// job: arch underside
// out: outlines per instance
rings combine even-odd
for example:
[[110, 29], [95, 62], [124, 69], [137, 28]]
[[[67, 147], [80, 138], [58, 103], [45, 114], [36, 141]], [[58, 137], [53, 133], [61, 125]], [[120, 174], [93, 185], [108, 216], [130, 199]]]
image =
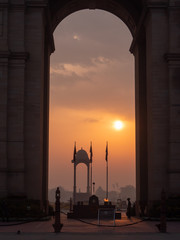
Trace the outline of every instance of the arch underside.
[[56, 27], [64, 18], [73, 13], [80, 10], [87, 9], [93, 10], [97, 9], [107, 11], [117, 16], [118, 17], [126, 24], [130, 31], [133, 37], [135, 34], [136, 30], [141, 14], [143, 6], [142, 0], [95, 0], [91, 1], [87, 0], [66, 0], [62, 1], [54, 0], [49, 0], [50, 10], [51, 8], [52, 27], [53, 31], [54, 31]]

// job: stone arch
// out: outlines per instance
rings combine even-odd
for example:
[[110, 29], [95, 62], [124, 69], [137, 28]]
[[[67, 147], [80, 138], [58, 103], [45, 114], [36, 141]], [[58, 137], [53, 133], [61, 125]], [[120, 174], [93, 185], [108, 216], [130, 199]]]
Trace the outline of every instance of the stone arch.
[[129, 0], [48, 0], [27, 0], [15, 1], [5, 0], [0, 2], [0, 106], [0, 197], [22, 197], [38, 201], [41, 209], [47, 209], [48, 164], [49, 88], [49, 64], [50, 54], [54, 51], [53, 32], [57, 24], [65, 17], [72, 13], [81, 9], [100, 9], [108, 11], [121, 18], [129, 28], [134, 38], [130, 49], [135, 57], [135, 78], [136, 132], [136, 170], [137, 202], [150, 208], [153, 203], [160, 200], [160, 194], [163, 187], [169, 196], [180, 196], [180, 170], [179, 166], [180, 146], [180, 93], [179, 80], [180, 51], [178, 37], [180, 16], [179, 1]]
[[130, 1], [104, 0], [99, 1], [97, 0], [90, 1], [86, 0], [72, 0], [68, 1], [64, 1], [64, 5], [58, 1], [50, 1], [51, 14], [52, 22], [52, 29], [54, 30], [56, 27], [64, 18], [73, 13], [80, 10], [87, 9], [93, 10], [98, 9], [107, 11], [115, 15], [121, 19], [127, 26], [132, 34], [133, 35], [134, 35], [136, 30], [137, 24], [139, 20], [139, 14], [142, 9], [142, 5], [141, 1]]

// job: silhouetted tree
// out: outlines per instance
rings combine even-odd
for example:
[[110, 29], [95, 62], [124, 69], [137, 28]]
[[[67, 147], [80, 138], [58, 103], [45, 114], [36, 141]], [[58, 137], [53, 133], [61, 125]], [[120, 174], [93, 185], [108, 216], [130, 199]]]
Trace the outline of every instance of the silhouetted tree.
[[119, 198], [124, 201], [128, 200], [126, 199], [129, 198], [130, 198], [133, 203], [136, 199], [136, 191], [135, 187], [131, 185], [126, 185], [128, 186], [122, 187], [120, 189], [120, 193]]

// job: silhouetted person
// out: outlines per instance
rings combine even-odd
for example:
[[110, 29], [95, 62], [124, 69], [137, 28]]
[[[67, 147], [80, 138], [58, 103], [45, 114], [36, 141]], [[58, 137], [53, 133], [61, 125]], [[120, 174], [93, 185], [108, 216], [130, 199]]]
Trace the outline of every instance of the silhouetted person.
[[156, 224], [155, 226], [157, 227], [160, 232], [160, 224]]
[[142, 201], [140, 203], [140, 216], [143, 217], [145, 216], [145, 214], [146, 202]]
[[131, 205], [130, 198], [128, 198], [127, 201], [128, 201], [127, 212], [127, 216], [130, 220], [131, 216]]

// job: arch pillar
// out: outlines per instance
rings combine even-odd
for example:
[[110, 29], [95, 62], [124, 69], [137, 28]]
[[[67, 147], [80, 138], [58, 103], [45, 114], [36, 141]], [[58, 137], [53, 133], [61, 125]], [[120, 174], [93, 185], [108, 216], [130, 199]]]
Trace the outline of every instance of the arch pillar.
[[7, 113], [8, 105], [8, 80], [9, 72], [8, 74], [9, 66], [8, 68], [9, 62], [9, 58], [8, 37], [8, 6], [7, 2], [2, 5], [1, 3], [0, 6], [0, 197], [6, 197], [8, 193], [8, 157], [7, 158], [8, 152], [8, 145], [7, 130], [8, 126], [7, 119], [8, 111]]
[[135, 59], [135, 106], [136, 128], [136, 197], [137, 205], [139, 206], [142, 204], [147, 206], [148, 196], [148, 174], [147, 176], [148, 168], [147, 143], [147, 97], [146, 99], [147, 93], [147, 89], [146, 66], [146, 38], [144, 26], [141, 26], [141, 30], [140, 30], [136, 40], [132, 45], [130, 51], [134, 53]]
[[169, 121], [169, 151], [168, 174], [168, 181], [169, 195], [175, 197], [180, 196], [180, 185], [178, 184], [180, 181], [180, 80], [179, 82], [180, 76], [180, 45], [179, 41], [180, 23], [180, 12], [179, 8], [176, 8], [175, 5], [180, 4], [180, 0], [175, 3], [171, 0], [169, 11], [169, 26], [168, 24], [169, 30], [169, 46], [168, 51], [165, 57], [168, 66], [169, 92], [169, 116], [170, 114]]
[[76, 201], [76, 195], [77, 191], [76, 186], [76, 166], [74, 162], [74, 180], [73, 193], [73, 202], [75, 205]]
[[[177, 29], [172, 29], [172, 21], [174, 23], [168, 15], [168, 11], [173, 12], [172, 15], [174, 19], [174, 11], [165, 3], [150, 3], [145, 8], [134, 39], [131, 48], [131, 50], [135, 56], [135, 75], [136, 109], [136, 175], [137, 201], [139, 205], [148, 205], [149, 210], [154, 202], [159, 201], [162, 188], [166, 191], [169, 197], [174, 193], [179, 194], [180, 190], [178, 183], [180, 175], [178, 167], [175, 167], [178, 161], [178, 147], [179, 137], [178, 131], [179, 127], [179, 121], [177, 121], [177, 115], [179, 100], [179, 93], [178, 86], [172, 85], [173, 80], [170, 79], [173, 75], [175, 80], [179, 74], [177, 69], [179, 65], [179, 54], [167, 54], [172, 46], [176, 45], [174, 51], [178, 53], [178, 50], [175, 33], [179, 32], [179, 25], [175, 24]], [[170, 104], [173, 98], [174, 104]], [[175, 75], [172, 74], [176, 71]], [[173, 192], [171, 189], [173, 186]], [[174, 127], [175, 131], [172, 130]]]
[[0, 93], [1, 97], [0, 102], [0, 130], [1, 134], [0, 141], [0, 157], [1, 155], [0, 164], [0, 197], [13, 196], [18, 196], [23, 197], [26, 195], [25, 190], [25, 172], [24, 149], [24, 124], [25, 102], [25, 80], [26, 64], [28, 56], [27, 52], [25, 50], [25, 9], [23, 3], [13, 5], [9, 9], [9, 1], [1, 1], [0, 6]]
[[26, 170], [26, 193], [28, 198], [31, 199], [39, 200], [42, 207], [43, 201], [43, 185], [47, 183], [43, 181], [43, 176], [45, 173], [45, 167], [43, 150], [44, 148], [44, 143], [45, 125], [44, 127], [45, 118], [44, 109], [46, 105], [46, 101], [44, 101], [44, 95], [46, 87], [45, 62], [49, 60], [45, 59], [45, 24], [44, 20], [45, 14], [43, 6], [33, 5], [29, 5], [26, 11], [26, 49], [29, 53], [29, 59], [27, 63], [26, 70], [25, 100], [25, 106], [26, 110], [25, 115], [25, 124], [24, 128], [25, 134], [25, 148]]
[[90, 167], [89, 166], [91, 165], [88, 165], [87, 168], [87, 193], [91, 194], [90, 193]]
[[167, 26], [168, 26], [167, 6], [163, 4], [164, 5], [149, 5], [148, 11], [145, 23], [146, 31], [146, 62], [147, 70], [146, 74], [147, 80], [147, 138], [148, 146], [147, 150], [148, 162], [148, 201], [150, 206], [154, 201], [159, 200], [162, 189], [168, 192], [168, 180], [167, 169], [169, 158], [169, 94], [168, 71], [168, 67], [164, 57], [166, 52], [168, 51], [168, 44], [169, 34]]

